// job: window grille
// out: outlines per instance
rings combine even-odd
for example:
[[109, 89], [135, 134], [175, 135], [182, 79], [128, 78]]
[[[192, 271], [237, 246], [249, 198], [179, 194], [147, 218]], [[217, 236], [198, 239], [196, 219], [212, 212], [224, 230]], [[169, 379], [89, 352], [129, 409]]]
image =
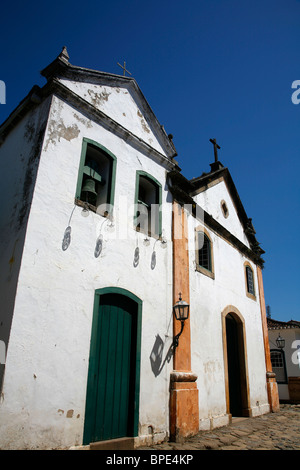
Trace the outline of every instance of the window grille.
[[246, 271], [247, 285], [247, 289], [249, 294], [255, 295], [254, 284], [253, 272], [251, 268], [248, 266], [246, 266]]
[[198, 254], [198, 264], [204, 268], [210, 271], [212, 270], [211, 255], [211, 244], [209, 239], [206, 235], [201, 233], [200, 235], [199, 233], [199, 237], [203, 237], [203, 244], [202, 248], [199, 249]]
[[273, 372], [276, 374], [276, 381], [279, 383], [286, 383], [287, 381], [285, 363], [284, 352], [279, 350], [271, 350], [270, 355], [271, 353], [271, 360]]

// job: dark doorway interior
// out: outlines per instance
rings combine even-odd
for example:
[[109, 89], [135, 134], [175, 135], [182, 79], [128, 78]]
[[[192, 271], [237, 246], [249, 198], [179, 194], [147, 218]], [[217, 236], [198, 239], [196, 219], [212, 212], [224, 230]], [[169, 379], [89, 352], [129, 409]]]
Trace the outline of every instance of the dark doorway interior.
[[230, 412], [234, 417], [243, 415], [242, 396], [241, 376], [240, 343], [238, 327], [238, 324], [234, 317], [229, 313], [226, 317], [226, 327], [227, 347], [228, 369], [229, 393], [230, 408]]

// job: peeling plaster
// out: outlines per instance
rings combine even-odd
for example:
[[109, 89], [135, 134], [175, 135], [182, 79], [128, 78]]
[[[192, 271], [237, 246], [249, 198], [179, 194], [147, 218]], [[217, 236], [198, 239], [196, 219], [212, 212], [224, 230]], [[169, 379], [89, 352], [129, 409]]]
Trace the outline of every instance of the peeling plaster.
[[92, 124], [90, 119], [86, 119], [77, 115], [76, 113], [73, 113], [74, 118], [78, 120], [79, 122], [83, 124], [88, 128], [92, 128]]
[[52, 119], [49, 124], [48, 136], [44, 150], [46, 151], [48, 148], [48, 144], [52, 144], [56, 145], [56, 141], [60, 142], [60, 139], [63, 138], [68, 141], [77, 138], [80, 132], [80, 131], [76, 123], [71, 126], [66, 126], [61, 119], [58, 121]]
[[150, 133], [150, 130], [144, 118], [143, 117], [143, 116], [139, 110], [138, 109], [137, 114], [140, 118], [142, 127], [145, 132]]
[[108, 98], [111, 93], [108, 93], [105, 89], [101, 92], [100, 93], [96, 93], [94, 90], [88, 89], [87, 91], [90, 96], [92, 104], [97, 108], [102, 106], [104, 101], [108, 102]]

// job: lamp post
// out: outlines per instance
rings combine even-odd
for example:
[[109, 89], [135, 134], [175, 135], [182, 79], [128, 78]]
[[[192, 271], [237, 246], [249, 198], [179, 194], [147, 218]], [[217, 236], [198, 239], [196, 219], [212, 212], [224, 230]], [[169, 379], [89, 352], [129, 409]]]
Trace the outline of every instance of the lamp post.
[[181, 322], [181, 329], [179, 333], [174, 337], [173, 344], [175, 350], [178, 346], [179, 342], [179, 338], [183, 331], [184, 325], [185, 320], [187, 320], [189, 315], [189, 304], [186, 302], [182, 300], [181, 293], [179, 293], [179, 301], [177, 301], [173, 307], [173, 311], [176, 319], [177, 320]]
[[285, 346], [285, 339], [280, 336], [280, 332], [279, 335], [277, 339], [276, 340], [277, 347], [280, 349], [283, 349]]

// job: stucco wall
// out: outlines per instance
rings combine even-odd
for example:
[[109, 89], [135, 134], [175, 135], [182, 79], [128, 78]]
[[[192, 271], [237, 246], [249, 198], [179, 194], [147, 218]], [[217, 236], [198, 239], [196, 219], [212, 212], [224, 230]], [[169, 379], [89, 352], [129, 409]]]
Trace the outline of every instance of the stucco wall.
[[98, 84], [80, 82], [71, 80], [61, 79], [62, 83], [75, 93], [103, 112], [157, 150], [162, 153], [164, 153], [162, 145], [157, 134], [151, 126], [143, 109], [142, 103], [139, 99], [136, 92], [130, 84], [126, 87], [111, 86]]
[[[82, 443], [94, 293], [96, 289], [111, 286], [127, 289], [143, 300], [140, 408], [140, 436], [148, 435], [149, 430], [164, 435], [168, 432], [168, 392], [171, 363], [166, 362], [160, 372], [158, 364], [161, 359], [161, 365], [171, 342], [172, 328], [171, 203], [163, 215], [162, 226], [168, 247], [162, 248], [161, 242], [151, 239], [149, 247], [143, 244], [144, 236], [133, 229], [133, 215], [124, 217], [124, 199], [134, 202], [136, 169], [147, 171], [161, 183], [163, 203], [170, 197], [165, 187], [165, 169], [129, 146], [119, 138], [105, 130], [57, 98], [53, 97], [32, 203], [31, 215], [28, 223], [6, 364], [6, 371], [0, 413], [0, 446], [6, 448], [71, 446]], [[81, 208], [73, 205], [83, 136], [102, 144], [117, 157], [114, 224], [117, 233], [107, 231], [108, 220], [92, 212], [85, 219], [81, 215]], [[156, 367], [153, 371], [153, 347], [159, 334], [164, 346], [161, 358], [156, 358]], [[71, 244], [66, 251], [62, 251], [62, 239], [67, 225], [71, 226]], [[94, 257], [95, 242], [101, 231], [104, 237], [103, 250], [98, 258]], [[133, 265], [134, 253], [137, 243], [140, 249], [140, 258], [138, 266]], [[151, 267], [151, 258], [155, 243], [156, 265]]]
[[[214, 279], [196, 270], [195, 239], [195, 229], [203, 225], [190, 216], [189, 217], [190, 281], [192, 354], [192, 369], [198, 376], [200, 427], [207, 428], [220, 424], [226, 424], [226, 403], [222, 322], [222, 313], [226, 307], [232, 305], [239, 311], [245, 323], [248, 378], [251, 411], [253, 415], [264, 413], [269, 411], [266, 387], [266, 376], [260, 307], [258, 292], [258, 285], [255, 265], [230, 244], [206, 227], [207, 232], [211, 239], [213, 247]], [[230, 196], [227, 192], [226, 187], [222, 184], [216, 193], [219, 197], [211, 200], [209, 205], [203, 204], [202, 208], [209, 213], [217, 211], [220, 204], [220, 200], [225, 199], [229, 205]], [[245, 261], [249, 262], [253, 270], [255, 287], [256, 300], [249, 298], [246, 293], [245, 269], [244, 265]], [[242, 230], [237, 223], [237, 216], [233, 212], [234, 208], [230, 206], [230, 215], [226, 221], [227, 229], [233, 233], [240, 234]], [[203, 196], [203, 202], [207, 199]], [[215, 202], [215, 208], [211, 205]]]
[[[7, 351], [16, 291], [25, 235], [37, 170], [49, 104], [49, 100], [46, 100], [43, 105], [31, 111], [27, 117], [16, 126], [0, 146], [0, 172], [1, 176], [0, 195], [1, 200], [0, 227], [0, 296], [1, 300], [0, 315], [0, 340], [4, 342]], [[0, 364], [0, 390], [4, 369], [4, 364]]]
[[[227, 189], [225, 181], [222, 178], [221, 180], [204, 191], [201, 192], [194, 197], [195, 201], [208, 213], [216, 220], [234, 235], [248, 247], [249, 247], [249, 243], [237, 214], [237, 212], [232, 199]], [[222, 212], [221, 205], [221, 201], [225, 201], [228, 209], [228, 216], [226, 219]]]

